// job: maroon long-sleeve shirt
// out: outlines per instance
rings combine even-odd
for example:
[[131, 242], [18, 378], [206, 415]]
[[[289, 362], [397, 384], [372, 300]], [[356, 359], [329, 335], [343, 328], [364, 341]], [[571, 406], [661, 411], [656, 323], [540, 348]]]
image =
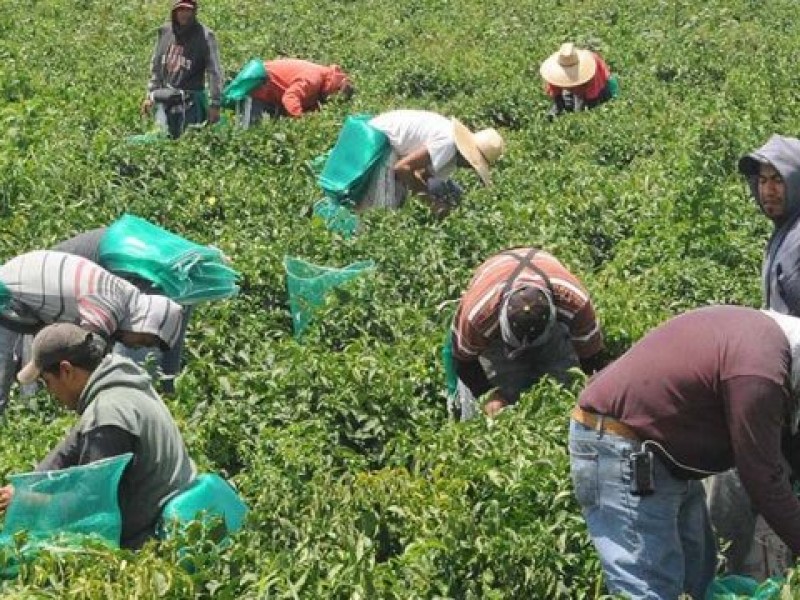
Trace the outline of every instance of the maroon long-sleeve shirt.
[[790, 359], [789, 343], [781, 328], [771, 318], [757, 310], [730, 306], [720, 306], [694, 310], [671, 320], [652, 331], [620, 358], [592, 379], [580, 397], [579, 404], [584, 409], [616, 418], [630, 426], [642, 439], [658, 442], [680, 465], [672, 471], [687, 477], [703, 478], [704, 474], [696, 471], [717, 472], [736, 466], [741, 479], [756, 508], [793, 551], [800, 552], [800, 503], [792, 493], [788, 472], [781, 455], [781, 435], [786, 427], [792, 401], [789, 393]]

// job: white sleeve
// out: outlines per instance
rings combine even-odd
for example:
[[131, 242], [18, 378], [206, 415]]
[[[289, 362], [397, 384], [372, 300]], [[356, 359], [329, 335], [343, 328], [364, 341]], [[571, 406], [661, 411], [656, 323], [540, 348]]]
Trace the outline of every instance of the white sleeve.
[[454, 161], [457, 152], [455, 144], [452, 139], [441, 139], [425, 144], [431, 160], [432, 169], [436, 175], [441, 175]]

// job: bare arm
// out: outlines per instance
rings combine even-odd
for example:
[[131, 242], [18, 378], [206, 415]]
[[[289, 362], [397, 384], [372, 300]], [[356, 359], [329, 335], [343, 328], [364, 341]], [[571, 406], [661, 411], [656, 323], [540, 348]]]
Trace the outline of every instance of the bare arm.
[[431, 176], [430, 171], [432, 165], [430, 155], [425, 147], [420, 147], [398, 161], [393, 167], [393, 171], [395, 178], [413, 192], [424, 197], [429, 198], [427, 191], [427, 180]]

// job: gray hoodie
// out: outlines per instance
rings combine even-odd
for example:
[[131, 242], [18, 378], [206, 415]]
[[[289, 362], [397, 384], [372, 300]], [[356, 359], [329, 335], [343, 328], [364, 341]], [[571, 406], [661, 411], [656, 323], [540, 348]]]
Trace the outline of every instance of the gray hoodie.
[[107, 355], [92, 373], [78, 401], [77, 411], [81, 418], [67, 436], [36, 468], [41, 471], [67, 468], [129, 451], [134, 454], [120, 481], [119, 502], [122, 519], [121, 546], [136, 549], [153, 535], [165, 503], [177, 493], [193, 482], [196, 472], [180, 432], [167, 407], [152, 388], [149, 376], [129, 359], [116, 355]]
[[739, 171], [747, 177], [752, 196], [761, 208], [758, 192], [758, 173], [760, 164], [769, 163], [779, 172], [784, 181], [786, 190], [786, 203], [785, 218], [774, 222], [775, 227], [766, 247], [762, 269], [763, 293], [765, 307], [784, 314], [800, 316], [800, 225], [800, 143], [799, 139], [774, 134], [762, 147], [741, 158], [739, 162]]

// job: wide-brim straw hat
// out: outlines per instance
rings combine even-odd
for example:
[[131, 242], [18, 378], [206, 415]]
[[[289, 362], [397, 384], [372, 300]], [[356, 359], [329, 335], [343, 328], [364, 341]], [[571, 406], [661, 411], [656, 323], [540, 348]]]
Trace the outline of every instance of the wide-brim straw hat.
[[592, 51], [576, 48], [573, 43], [563, 43], [558, 51], [547, 58], [540, 67], [540, 74], [545, 81], [557, 87], [574, 87], [585, 83], [592, 79], [596, 71], [597, 66]]
[[486, 187], [491, 185], [490, 172], [490, 167], [503, 155], [505, 144], [502, 136], [493, 128], [486, 129], [473, 133], [462, 123], [458, 119], [452, 118], [454, 130], [455, 143], [458, 151], [477, 173]]

